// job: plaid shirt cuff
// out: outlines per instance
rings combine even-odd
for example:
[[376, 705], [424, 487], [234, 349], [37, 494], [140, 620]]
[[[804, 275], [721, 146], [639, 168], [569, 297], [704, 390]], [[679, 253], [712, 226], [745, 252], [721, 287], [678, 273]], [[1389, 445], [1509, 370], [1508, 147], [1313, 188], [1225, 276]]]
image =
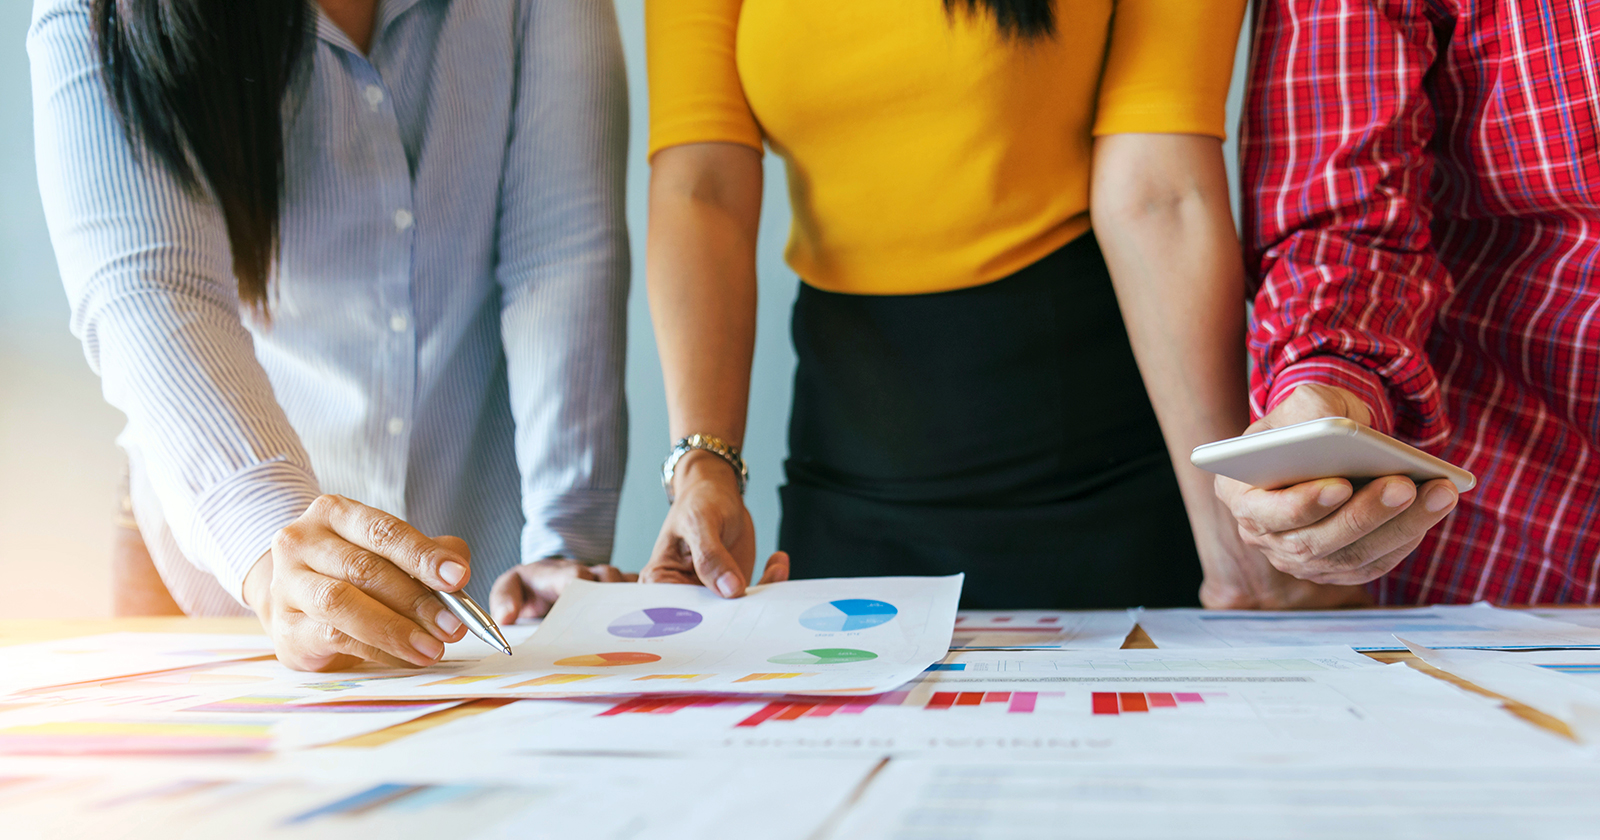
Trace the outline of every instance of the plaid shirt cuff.
[[1281, 370], [1274, 379], [1265, 409], [1268, 413], [1284, 400], [1297, 386], [1305, 384], [1318, 384], [1342, 388], [1356, 395], [1370, 409], [1373, 429], [1392, 436], [1395, 429], [1395, 416], [1382, 379], [1370, 371], [1355, 363], [1335, 357], [1319, 356], [1303, 360]]

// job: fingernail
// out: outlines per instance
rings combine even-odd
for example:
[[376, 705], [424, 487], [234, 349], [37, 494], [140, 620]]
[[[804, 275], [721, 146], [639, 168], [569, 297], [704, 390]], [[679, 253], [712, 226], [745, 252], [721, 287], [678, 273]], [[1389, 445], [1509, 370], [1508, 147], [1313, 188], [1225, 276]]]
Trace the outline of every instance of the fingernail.
[[459, 584], [466, 574], [466, 567], [461, 564], [454, 561], [445, 561], [440, 566], [438, 572], [439, 576], [445, 581], [447, 585], [454, 586]]
[[717, 590], [725, 597], [730, 598], [735, 597], [738, 591], [740, 582], [739, 577], [728, 571], [717, 579]]
[[1398, 508], [1405, 505], [1415, 498], [1415, 487], [1408, 482], [1396, 481], [1389, 484], [1382, 493], [1381, 500], [1384, 505], [1390, 508]]
[[442, 655], [444, 651], [444, 644], [431, 636], [415, 630], [411, 635], [411, 643], [413, 647], [431, 661], [437, 661]]
[[1318, 499], [1319, 504], [1324, 507], [1334, 507], [1341, 504], [1351, 496], [1353, 491], [1350, 485], [1343, 483], [1336, 483], [1325, 486], [1320, 492]]
[[435, 618], [435, 622], [442, 632], [448, 635], [452, 635], [463, 626], [461, 621], [452, 613], [448, 610], [442, 610]]
[[1439, 513], [1449, 508], [1456, 502], [1457, 496], [1452, 490], [1444, 487], [1436, 487], [1428, 493], [1425, 502], [1425, 507], [1428, 512]]

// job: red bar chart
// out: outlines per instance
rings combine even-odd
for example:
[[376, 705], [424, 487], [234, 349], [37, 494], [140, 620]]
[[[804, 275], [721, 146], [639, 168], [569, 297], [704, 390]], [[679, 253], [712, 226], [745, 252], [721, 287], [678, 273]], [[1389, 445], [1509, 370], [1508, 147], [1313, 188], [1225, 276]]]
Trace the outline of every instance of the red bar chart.
[[1204, 704], [1207, 696], [1214, 698], [1227, 697], [1224, 693], [1172, 692], [1094, 692], [1091, 696], [1091, 710], [1094, 715], [1136, 714], [1169, 709], [1176, 709], [1186, 706]]

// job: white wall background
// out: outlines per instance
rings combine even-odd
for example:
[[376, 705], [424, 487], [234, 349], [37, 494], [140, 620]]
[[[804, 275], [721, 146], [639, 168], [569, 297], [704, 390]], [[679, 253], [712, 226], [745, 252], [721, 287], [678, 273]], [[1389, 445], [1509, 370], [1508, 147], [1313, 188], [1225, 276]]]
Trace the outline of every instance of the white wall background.
[[[123, 418], [100, 399], [99, 384], [67, 329], [68, 313], [42, 217], [33, 166], [29, 74], [24, 39], [32, 8], [27, 0], [0, 2], [0, 617], [99, 616], [109, 613], [108, 553], [120, 455], [113, 442]], [[666, 506], [658, 484], [658, 466], [669, 444], [663, 389], [644, 292], [643, 265], [647, 171], [645, 163], [647, 116], [643, 45], [643, 0], [616, 0], [627, 54], [633, 117], [629, 187], [630, 221], [636, 268], [631, 297], [627, 386], [632, 414], [631, 452], [618, 523], [615, 562], [626, 569], [637, 569], [647, 558]], [[775, 547], [793, 356], [788, 337], [788, 315], [798, 282], [781, 258], [790, 219], [782, 167], [770, 154], [758, 259], [760, 305], [746, 456], [753, 477], [746, 497], [758, 528], [761, 557]], [[1230, 124], [1235, 124], [1245, 45], [1241, 46], [1230, 109]], [[1235, 159], [1230, 141], [1227, 156], [1231, 171]]]

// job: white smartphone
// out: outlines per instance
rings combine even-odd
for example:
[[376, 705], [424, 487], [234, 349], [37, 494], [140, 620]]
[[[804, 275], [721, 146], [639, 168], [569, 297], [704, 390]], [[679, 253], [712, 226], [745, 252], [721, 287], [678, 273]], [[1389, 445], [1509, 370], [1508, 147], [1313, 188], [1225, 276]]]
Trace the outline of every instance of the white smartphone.
[[1406, 475], [1419, 484], [1439, 478], [1449, 479], [1462, 493], [1476, 486], [1474, 474], [1349, 419], [1329, 417], [1201, 445], [1192, 451], [1191, 463], [1203, 469], [1264, 489], [1278, 489], [1321, 478], [1344, 477], [1357, 483], [1388, 475]]

